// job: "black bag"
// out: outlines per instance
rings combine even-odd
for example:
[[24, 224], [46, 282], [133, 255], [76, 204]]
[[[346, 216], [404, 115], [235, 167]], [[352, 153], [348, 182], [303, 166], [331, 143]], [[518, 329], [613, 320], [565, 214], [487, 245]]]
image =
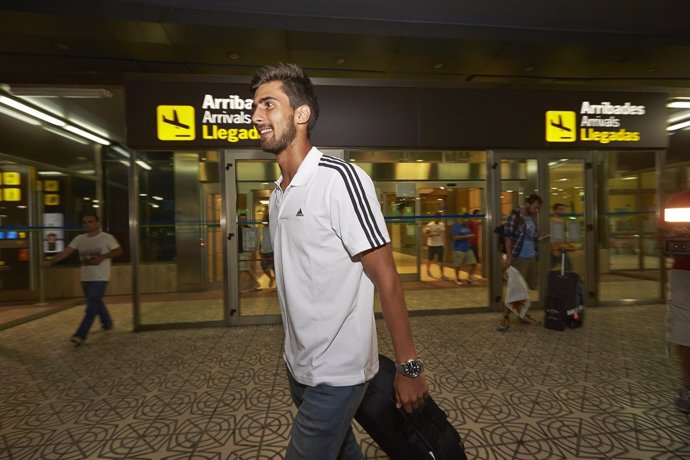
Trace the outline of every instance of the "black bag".
[[[498, 225], [494, 230], [498, 237], [498, 241], [497, 246], [499, 251], [505, 254], [506, 252], [506, 248], [505, 241], [506, 237], [505, 232], [505, 223], [501, 223], [503, 224]], [[513, 210], [510, 214], [518, 214], [515, 221], [517, 226], [521, 226], [524, 224], [524, 220], [521, 215], [519, 211]]]
[[582, 326], [584, 313], [584, 289], [580, 278], [575, 272], [565, 272], [565, 251], [561, 249], [561, 271], [555, 270], [549, 272], [545, 310], [544, 324], [546, 328], [559, 331], [563, 331], [566, 327], [575, 328]]
[[447, 415], [430, 397], [426, 399], [423, 407], [412, 414], [408, 414], [396, 408], [394, 384], [395, 368], [394, 362], [383, 355], [379, 355], [379, 371], [370, 382], [355, 417], [357, 421], [392, 460], [466, 460], [463, 444], [459, 434], [447, 419]]

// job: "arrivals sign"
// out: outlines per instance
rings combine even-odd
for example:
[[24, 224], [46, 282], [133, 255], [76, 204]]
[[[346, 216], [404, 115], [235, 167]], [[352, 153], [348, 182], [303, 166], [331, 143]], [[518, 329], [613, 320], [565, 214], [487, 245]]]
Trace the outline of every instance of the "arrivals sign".
[[[317, 80], [316, 90], [320, 104], [320, 114], [311, 142], [320, 147], [343, 148], [502, 149], [548, 148], [569, 149], [662, 149], [668, 146], [666, 93], [533, 90], [497, 88], [470, 88], [371, 86], [319, 85]], [[151, 77], [127, 81], [126, 90], [128, 146], [137, 149], [258, 148], [259, 134], [251, 122], [252, 102], [249, 91], [249, 82], [237, 83], [237, 78], [162, 80]]]
[[646, 105], [636, 105], [627, 100], [620, 103], [610, 101], [594, 102], [583, 100], [580, 105], [579, 111], [570, 111], [550, 110], [546, 112], [546, 141], [555, 143], [564, 142], [570, 143], [578, 141], [604, 145], [614, 143], [621, 143], [633, 145], [641, 141], [641, 132], [634, 128], [630, 129], [631, 120], [642, 117], [646, 114]]
[[128, 84], [127, 92], [128, 145], [137, 148], [153, 148], [165, 146], [170, 148], [201, 147], [211, 147], [215, 148], [239, 146], [256, 145], [259, 135], [251, 120], [252, 100], [249, 96], [248, 85], [188, 83], [157, 83], [153, 85], [137, 84]]

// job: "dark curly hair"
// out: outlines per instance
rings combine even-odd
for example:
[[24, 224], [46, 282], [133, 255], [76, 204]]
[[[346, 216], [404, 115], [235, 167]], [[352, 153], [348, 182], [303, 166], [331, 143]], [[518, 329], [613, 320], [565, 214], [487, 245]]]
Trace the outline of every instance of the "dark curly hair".
[[536, 202], [540, 203], [538, 204], [543, 204], [543, 200], [540, 196], [536, 194], [531, 194], [533, 195], [529, 195], [525, 200], [525, 202], [531, 205], [532, 204]]
[[304, 105], [310, 106], [311, 114], [308, 124], [308, 134], [309, 136], [316, 123], [319, 113], [319, 103], [312, 82], [301, 67], [292, 63], [278, 63], [276, 64], [263, 66], [256, 71], [251, 82], [250, 89], [252, 98], [256, 91], [261, 85], [274, 81], [280, 81], [284, 91], [288, 97], [292, 110]]

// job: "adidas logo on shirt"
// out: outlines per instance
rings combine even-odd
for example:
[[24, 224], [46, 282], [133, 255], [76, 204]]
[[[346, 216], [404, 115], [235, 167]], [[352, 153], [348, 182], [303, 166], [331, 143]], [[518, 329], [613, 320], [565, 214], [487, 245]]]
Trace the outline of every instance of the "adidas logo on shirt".
[[296, 216], [298, 217], [302, 217], [304, 216], [302, 212], [301, 208], [297, 211]]

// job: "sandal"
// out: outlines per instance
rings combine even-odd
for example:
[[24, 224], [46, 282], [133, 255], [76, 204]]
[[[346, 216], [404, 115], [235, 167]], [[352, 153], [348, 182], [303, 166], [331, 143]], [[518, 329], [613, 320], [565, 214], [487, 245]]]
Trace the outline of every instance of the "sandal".
[[538, 325], [540, 324], [539, 321], [535, 320], [534, 318], [527, 314], [524, 318], [523, 321], [528, 324], [533, 325]]
[[502, 332], [503, 332], [507, 331], [510, 327], [510, 321], [508, 316], [506, 314], [500, 322], [498, 328], [497, 326], [497, 331]]

